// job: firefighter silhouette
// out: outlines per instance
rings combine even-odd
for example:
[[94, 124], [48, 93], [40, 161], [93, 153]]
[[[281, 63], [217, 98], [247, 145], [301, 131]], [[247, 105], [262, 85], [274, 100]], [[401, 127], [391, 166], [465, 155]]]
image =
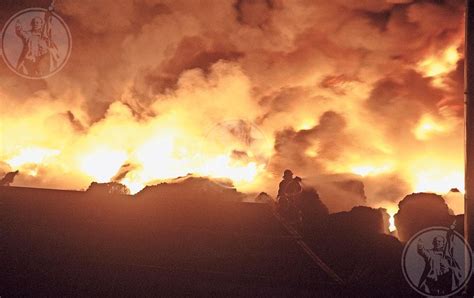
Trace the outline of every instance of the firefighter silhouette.
[[8, 186], [12, 183], [13, 183], [15, 177], [19, 172], [18, 170], [16, 171], [6, 173], [2, 179], [0, 181], [0, 186]]
[[301, 183], [302, 183], [302, 179], [297, 176], [293, 178], [293, 172], [290, 170], [285, 170], [284, 172], [283, 179], [280, 183], [277, 197], [278, 201], [278, 208], [279, 212], [291, 222], [295, 222], [298, 221], [299, 215], [300, 213], [298, 201], [300, 197], [303, 190]]

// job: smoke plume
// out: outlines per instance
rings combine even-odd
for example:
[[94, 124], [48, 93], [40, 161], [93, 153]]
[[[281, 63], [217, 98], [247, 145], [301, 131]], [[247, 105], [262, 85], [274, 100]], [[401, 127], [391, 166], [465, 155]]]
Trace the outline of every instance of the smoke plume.
[[[334, 211], [351, 209], [353, 205], [366, 204], [377, 207], [383, 203], [394, 204], [410, 191], [428, 191], [446, 193], [452, 188], [463, 189], [462, 64], [464, 0], [386, 0], [356, 1], [288, 0], [183, 1], [173, 0], [115, 0], [93, 1], [57, 0], [55, 10], [69, 26], [73, 41], [72, 55], [63, 70], [50, 78], [32, 81], [17, 76], [4, 65], [0, 65], [1, 131], [0, 172], [21, 170], [14, 184], [42, 187], [84, 189], [93, 181], [124, 183], [134, 193], [149, 184], [189, 174], [231, 179], [239, 191], [250, 192], [265, 191], [274, 196], [283, 169], [289, 168], [306, 183], [317, 187], [323, 201]], [[0, 2], [0, 23], [5, 23], [11, 15], [24, 8], [49, 6], [49, 1], [20, 0]], [[247, 143], [233, 133], [239, 126], [225, 128], [214, 137], [214, 128], [230, 120], [253, 124], [256, 130], [247, 134]]]

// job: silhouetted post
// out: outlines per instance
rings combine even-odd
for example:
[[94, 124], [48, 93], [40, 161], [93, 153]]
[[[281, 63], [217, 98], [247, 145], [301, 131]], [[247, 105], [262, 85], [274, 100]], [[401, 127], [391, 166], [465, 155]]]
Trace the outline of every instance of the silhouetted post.
[[[465, 172], [465, 220], [464, 225], [465, 235], [472, 248], [474, 246], [474, 229], [473, 225], [474, 221], [474, 138], [474, 0], [466, 0], [465, 29], [465, 97]], [[469, 291], [473, 292], [473, 283], [471, 280], [470, 284]]]

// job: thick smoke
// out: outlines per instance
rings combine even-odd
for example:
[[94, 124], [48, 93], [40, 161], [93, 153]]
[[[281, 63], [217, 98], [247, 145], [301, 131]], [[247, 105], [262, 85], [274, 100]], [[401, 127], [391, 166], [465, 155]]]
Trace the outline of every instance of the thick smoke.
[[[432, 191], [446, 192], [453, 187], [462, 188], [462, 68], [463, 0], [427, 1], [392, 0], [388, 1], [238, 0], [234, 1], [120, 0], [95, 1], [56, 0], [56, 9], [70, 27], [73, 39], [73, 52], [65, 68], [58, 74], [45, 80], [29, 81], [15, 75], [4, 65], [0, 66], [1, 134], [0, 171], [23, 170], [15, 183], [43, 187], [84, 188], [97, 178], [80, 165], [81, 156], [88, 155], [114, 157], [99, 176], [102, 180], [137, 179], [144, 183], [185, 175], [201, 168], [202, 154], [211, 154], [217, 145], [205, 135], [217, 123], [230, 119], [245, 119], [256, 124], [268, 138], [270, 163], [245, 190], [274, 192], [283, 169], [290, 168], [307, 183], [317, 187], [323, 200], [332, 210], [347, 210], [358, 204], [377, 205], [382, 202], [397, 202], [409, 191], [419, 191], [443, 183], [444, 188]], [[0, 22], [4, 24], [10, 16], [21, 9], [38, 6], [47, 7], [50, 1], [25, 0], [0, 2]], [[27, 148], [43, 148], [42, 158], [24, 163], [11, 161]], [[159, 167], [168, 174], [156, 173]]]

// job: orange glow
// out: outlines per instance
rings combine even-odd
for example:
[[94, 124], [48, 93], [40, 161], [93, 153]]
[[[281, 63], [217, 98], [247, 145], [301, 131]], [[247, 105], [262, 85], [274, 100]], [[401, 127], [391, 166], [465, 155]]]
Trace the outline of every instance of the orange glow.
[[461, 57], [460, 53], [457, 50], [457, 46], [453, 45], [445, 49], [444, 51], [437, 55], [430, 56], [426, 58], [417, 64], [417, 70], [424, 74], [424, 76], [433, 78], [433, 84], [438, 87], [442, 87], [444, 83], [444, 79], [443, 76], [452, 71], [456, 68], [457, 63]]
[[189, 173], [216, 178], [225, 178], [230, 179], [236, 186], [252, 182], [258, 174], [263, 172], [266, 164], [258, 164], [252, 161], [247, 163], [237, 162], [227, 155], [209, 156], [203, 156], [181, 155], [176, 152], [186, 153], [186, 148], [177, 149], [175, 145], [176, 141], [171, 134], [167, 134], [154, 138], [137, 147], [135, 151], [128, 153], [111, 149], [100, 148], [86, 153], [80, 158], [80, 169], [89, 176], [98, 182], [108, 182], [119, 170], [122, 165], [129, 161], [140, 166], [126, 175], [120, 182], [129, 188], [132, 194], [136, 193], [145, 187], [149, 181], [162, 180], [183, 176]]
[[318, 154], [318, 153], [317, 149], [313, 148], [310, 148], [306, 150], [305, 153], [308, 157], [312, 157], [313, 158], [317, 156]]
[[256, 162], [251, 162], [245, 165], [233, 165], [230, 157], [222, 155], [215, 158], [209, 160], [203, 168], [198, 171], [201, 174], [212, 177], [217, 178], [227, 178], [232, 180], [235, 184], [248, 183], [252, 182], [255, 178], [258, 172], [258, 168]]
[[36, 147], [32, 147], [28, 148], [23, 148], [16, 154], [12, 157], [5, 161], [14, 169], [18, 169], [27, 164], [39, 164], [44, 162], [48, 158], [59, 154], [61, 152], [58, 150], [51, 149]]
[[389, 230], [390, 232], [394, 232], [396, 229], [395, 223], [395, 219], [394, 217], [395, 215], [398, 211], [397, 207], [393, 207], [391, 208], [387, 208], [387, 212], [389, 215], [390, 216], [389, 221]]
[[[148, 185], [191, 174], [228, 180], [236, 187], [244, 188], [250, 185], [254, 187], [265, 172], [267, 160], [272, 151], [272, 145], [264, 140], [260, 140], [253, 134], [254, 142], [248, 143], [246, 138], [228, 131], [240, 122], [227, 122], [210, 137], [198, 139], [188, 128], [178, 125], [166, 126], [161, 123], [156, 125], [137, 127], [135, 123], [127, 123], [126, 118], [118, 124], [114, 121], [100, 123], [95, 127], [93, 132], [94, 136], [91, 140], [87, 139], [79, 141], [73, 151], [67, 153], [72, 155], [76, 163], [71, 165], [72, 170], [77, 170], [91, 181], [102, 182], [109, 182], [117, 176], [117, 181], [127, 186], [133, 195]], [[129, 116], [127, 110], [120, 106], [115, 106], [110, 108], [118, 119]], [[101, 144], [93, 145], [97, 138]], [[125, 134], [127, 138], [121, 136]]]
[[43, 148], [39, 147], [30, 147], [28, 148], [23, 148], [20, 150], [10, 158], [5, 161], [14, 170], [19, 170], [26, 173], [31, 176], [36, 176], [38, 171], [38, 165], [46, 165], [51, 159], [60, 154], [59, 150]]
[[456, 188], [462, 192], [464, 191], [464, 174], [462, 166], [463, 158], [462, 156], [447, 156], [441, 157], [429, 156], [432, 154], [427, 154], [426, 156], [418, 158], [410, 163], [410, 172], [412, 179], [412, 187], [414, 192], [432, 192], [440, 194], [446, 194], [451, 188]]
[[97, 182], [103, 183], [105, 182], [109, 182], [111, 178], [115, 175], [120, 168], [122, 164], [126, 161], [127, 156], [125, 152], [120, 151], [110, 150], [102, 148], [84, 154], [80, 159], [80, 169], [86, 174], [93, 178]]
[[394, 215], [395, 214], [391, 215], [390, 214], [389, 223], [390, 223], [389, 230], [390, 232], [394, 232], [396, 229]]
[[127, 177], [122, 180], [121, 179], [121, 183], [127, 187], [130, 191], [130, 195], [131, 193], [132, 195], [137, 193], [141, 190], [146, 186], [144, 183], [138, 182], [140, 179], [135, 179], [128, 177]]
[[398, 205], [392, 202], [384, 202], [381, 204], [381, 208], [384, 208], [389, 216], [389, 224], [388, 228], [389, 232], [393, 232], [396, 231], [395, 220], [394, 216], [398, 211]]
[[457, 188], [462, 191], [464, 190], [464, 185], [463, 181], [464, 177], [464, 172], [457, 170], [447, 171], [446, 169], [440, 170], [431, 169], [418, 172], [415, 176], [416, 176], [414, 183], [414, 192], [433, 192], [443, 194], [448, 192], [452, 188]]
[[307, 130], [312, 128], [317, 124], [315, 119], [304, 119], [296, 128], [296, 130]]
[[423, 60], [418, 64], [418, 68], [428, 77], [434, 77], [445, 74], [455, 69], [456, 64], [461, 57], [456, 48], [456, 46], [449, 47], [443, 52], [439, 55], [429, 57]]
[[[42, 176], [23, 180], [34, 186], [63, 188], [84, 189], [92, 182], [109, 182], [114, 179], [128, 187], [133, 195], [148, 185], [191, 174], [231, 181], [239, 191], [274, 191], [281, 173], [272, 172], [282, 166], [290, 168], [298, 175], [310, 178], [321, 165], [322, 175], [351, 173], [367, 185], [392, 173], [410, 187], [410, 191], [428, 191], [444, 193], [455, 187], [463, 191], [462, 157], [456, 148], [462, 148], [454, 139], [460, 139], [459, 127], [455, 117], [444, 116], [432, 109], [420, 111], [421, 118], [407, 119], [411, 127], [406, 127], [413, 138], [405, 141], [384, 131], [384, 126], [372, 121], [364, 105], [375, 85], [361, 81], [353, 82], [356, 87], [345, 93], [338, 93], [337, 100], [331, 100], [333, 89], [317, 90], [309, 96], [272, 114], [270, 106], [262, 105], [254, 97], [253, 81], [237, 63], [218, 62], [206, 76], [199, 70], [185, 71], [179, 78], [179, 83], [175, 92], [162, 94], [147, 107], [150, 113], [141, 114], [129, 102], [135, 103], [133, 95], [126, 94], [112, 102], [99, 120], [93, 121], [84, 110], [81, 96], [70, 104], [54, 101], [41, 94], [23, 106], [1, 106], [3, 141], [1, 148], [1, 159], [5, 164], [1, 172], [19, 169], [24, 174], [36, 176], [37, 168], [42, 167]], [[450, 45], [438, 55], [431, 55], [415, 65], [425, 77], [442, 78], [455, 67], [460, 57], [456, 45]], [[278, 133], [292, 127], [294, 131], [310, 129], [319, 125], [324, 111], [332, 111], [342, 117], [343, 122], [332, 116], [325, 119], [321, 129], [301, 133], [302, 145], [289, 137], [288, 141], [295, 145], [275, 153], [277, 141], [285, 148], [287, 139], [277, 140]], [[248, 127], [239, 127], [226, 119], [250, 119], [259, 123], [259, 129], [247, 131]], [[271, 157], [276, 157], [271, 172], [267, 168]], [[341, 129], [342, 139], [332, 133]], [[316, 92], [325, 100], [314, 100]], [[65, 116], [65, 111], [70, 111], [73, 116]], [[311, 81], [311, 86], [318, 86], [315, 82]]]
[[390, 172], [393, 170], [393, 165], [387, 164], [385, 165], [378, 166], [370, 165], [361, 165], [355, 166], [351, 168], [351, 172], [358, 175], [362, 176], [377, 175], [385, 173]]
[[420, 120], [413, 132], [415, 136], [418, 140], [424, 141], [429, 139], [434, 135], [446, 132], [447, 128], [441, 124], [435, 121], [432, 117], [428, 115], [424, 115]]

